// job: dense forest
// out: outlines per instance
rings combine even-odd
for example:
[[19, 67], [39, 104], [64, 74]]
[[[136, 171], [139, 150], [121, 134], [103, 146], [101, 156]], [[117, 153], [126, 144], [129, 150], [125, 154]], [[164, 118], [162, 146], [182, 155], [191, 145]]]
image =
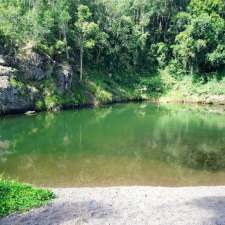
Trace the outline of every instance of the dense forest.
[[[178, 81], [182, 83], [182, 87], [187, 84], [193, 93], [193, 80], [205, 85], [201, 92], [217, 89], [218, 93], [212, 94], [224, 94], [224, 82], [223, 77], [225, 66], [225, 0], [96, 0], [92, 1], [84, 0], [0, 0], [0, 52], [5, 58], [9, 65], [19, 71], [9, 81], [15, 86], [20, 87], [28, 83], [35, 86], [42, 95], [35, 104], [40, 108], [53, 105], [59, 100], [59, 95], [52, 85], [57, 76], [57, 68], [62, 65], [64, 72], [66, 69], [67, 82], [63, 77], [64, 89], [70, 88], [70, 93], [63, 93], [63, 99], [69, 99], [68, 102], [85, 102], [82, 92], [87, 89], [96, 97], [106, 101], [116, 94], [120, 96], [136, 96], [138, 99], [146, 88], [148, 95], [154, 93], [162, 94], [166, 89]], [[139, 94], [130, 93], [131, 87]], [[46, 88], [50, 90], [46, 95]], [[194, 91], [198, 89], [195, 84]]]

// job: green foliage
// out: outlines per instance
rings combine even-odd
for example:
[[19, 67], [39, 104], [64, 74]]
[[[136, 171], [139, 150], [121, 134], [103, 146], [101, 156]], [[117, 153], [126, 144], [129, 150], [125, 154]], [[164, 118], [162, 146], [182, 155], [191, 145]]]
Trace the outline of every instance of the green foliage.
[[47, 110], [55, 110], [53, 109], [57, 108], [57, 106], [60, 106], [60, 101], [57, 95], [48, 95], [44, 97], [44, 104]]
[[35, 92], [35, 88], [32, 86], [30, 86], [21, 81], [17, 79], [15, 78], [17, 77], [12, 76], [9, 81], [11, 86], [15, 88], [21, 96], [25, 96], [30, 92], [34, 90]]
[[31, 186], [26, 184], [22, 184], [16, 181], [11, 181], [1, 178], [0, 179], [0, 217], [2, 217], [14, 212], [21, 212], [25, 211], [34, 207], [38, 207], [46, 203], [50, 200], [54, 198], [54, 194], [48, 190], [32, 188]]
[[195, 14], [197, 15], [203, 13], [215, 13], [215, 12], [219, 14], [223, 14], [224, 15], [225, 6], [225, 2], [222, 0], [191, 0], [189, 6], [189, 10]]
[[89, 19], [92, 14], [91, 13], [88, 7], [89, 6], [84, 5], [80, 5], [78, 8], [78, 21], [84, 21]]
[[50, 80], [45, 80], [44, 84], [43, 82], [40, 88], [41, 90], [42, 96], [39, 97], [41, 98], [37, 100], [35, 105], [38, 111], [39, 110], [43, 110], [43, 109], [51, 111], [52, 110], [54, 110], [61, 106], [62, 102], [62, 98], [59, 93], [56, 82], [54, 79], [48, 79]]
[[162, 76], [162, 80], [165, 86], [169, 87], [163, 96], [162, 95], [161, 101], [183, 102], [200, 103], [220, 103], [224, 102], [225, 98], [225, 78], [219, 78], [215, 75], [211, 74], [207, 81], [205, 81], [205, 76], [201, 77], [196, 74], [192, 76], [184, 75], [180, 79], [175, 78], [170, 74], [169, 70], [161, 71]]
[[[145, 88], [151, 92], [163, 92], [169, 88], [159, 87], [163, 81], [159, 74], [155, 76], [149, 76], [146, 81], [141, 81], [141, 74], [156, 74], [160, 70], [165, 69], [180, 81], [190, 74], [200, 77], [204, 77], [204, 81], [210, 80], [213, 74], [224, 74], [225, 68], [225, 2], [221, 0], [184, 0], [180, 1], [162, 0], [126, 0], [122, 1], [108, 0], [87, 1], [69, 0], [62, 0], [58, 1], [46, 0], [33, 1], [15, 0], [10, 1], [0, 0], [0, 50], [13, 58], [12, 62], [17, 62], [17, 55], [28, 41], [34, 43], [35, 51], [48, 59], [49, 63], [56, 64], [64, 62], [73, 65], [74, 75], [73, 80], [78, 81], [76, 73], [80, 72], [80, 82], [86, 73], [97, 68], [106, 74], [114, 74], [106, 81], [121, 95], [131, 94], [139, 95]], [[86, 101], [85, 89], [90, 87], [96, 98], [105, 101], [112, 98], [102, 83], [98, 84], [98, 74], [92, 81], [94, 85], [88, 84], [84, 78], [84, 84], [73, 85], [78, 89], [67, 95], [67, 102], [80, 103]], [[56, 82], [54, 78], [44, 82], [39, 88], [43, 94], [42, 98], [37, 101], [36, 105], [38, 109], [44, 108], [51, 109], [61, 105], [65, 97], [57, 92]], [[21, 90], [25, 90], [17, 83], [13, 82]], [[115, 84], [120, 84], [121, 89], [117, 88]], [[19, 77], [15, 77], [15, 82], [19, 81]]]
[[92, 93], [95, 98], [95, 102], [96, 104], [100, 103], [104, 103], [111, 102], [112, 100], [112, 93], [111, 93], [104, 89], [104, 83], [101, 82], [103, 81], [98, 80], [98, 81], [94, 83], [95, 82], [89, 81], [88, 84], [87, 89]]
[[221, 44], [219, 44], [215, 49], [215, 50], [207, 55], [208, 56], [208, 60], [209, 62], [217, 67], [218, 67], [223, 64], [225, 64], [225, 45]]
[[1, 26], [0, 31], [0, 37], [4, 44], [6, 39], [10, 39], [14, 44], [14, 48], [24, 44], [27, 40], [31, 40], [38, 45], [37, 50], [39, 49], [55, 60], [70, 60], [72, 56], [73, 63], [78, 57], [75, 55], [80, 52], [80, 62], [75, 63], [80, 65], [81, 75], [83, 72], [83, 57], [87, 66], [94, 65], [101, 66], [110, 71], [117, 71], [121, 70], [132, 71], [152, 71], [158, 67], [163, 68], [173, 60], [173, 64], [177, 60], [177, 66], [187, 72], [196, 73], [205, 73], [216, 72], [224, 70], [225, 22], [225, 4], [223, 0], [187, 0], [181, 1], [159, 0], [133, 0], [129, 1], [99, 0], [93, 2], [83, 1], [62, 0], [58, 1], [43, 0], [37, 1], [25, 1], [19, 0], [7, 1], [1, 0], [0, 9]]
[[24, 15], [20, 6], [19, 2], [15, 1], [11, 1], [9, 2], [1, 0], [0, 3], [0, 19], [1, 23], [0, 30], [3, 35], [12, 40], [16, 43], [20, 41], [21, 41], [21, 31], [25, 25], [24, 22]]
[[35, 102], [35, 106], [36, 110], [40, 111], [45, 109], [45, 105], [43, 101], [42, 100], [38, 100]]
[[142, 78], [140, 82], [140, 86], [149, 93], [153, 93], [154, 94], [158, 93], [162, 93], [164, 88], [163, 87], [160, 77], [156, 75], [157, 76], [153, 76], [150, 78]]
[[17, 80], [16, 79], [15, 77], [11, 77], [10, 79], [10, 83], [12, 86], [13, 87], [14, 87], [19, 90], [22, 90], [27, 86], [23, 85], [25, 84]]
[[78, 8], [78, 20], [75, 24], [76, 41], [79, 48], [80, 54], [80, 81], [82, 81], [83, 71], [83, 61], [84, 53], [85, 49], [92, 49], [96, 44], [97, 39], [102, 36], [99, 26], [94, 22], [89, 22], [91, 15], [92, 15], [89, 9], [86, 5], [80, 5]]
[[161, 42], [157, 43], [154, 47], [156, 48], [156, 55], [159, 67], [159, 68], [163, 68], [167, 65], [168, 61], [169, 53], [169, 48], [165, 43]]
[[200, 73], [209, 72], [216, 69], [220, 69], [224, 65], [223, 60], [224, 55], [223, 48], [223, 44], [225, 40], [223, 35], [225, 27], [225, 21], [219, 15], [215, 14], [210, 15], [203, 13], [198, 16], [193, 18], [184, 31], [178, 34], [176, 38], [176, 43], [173, 48], [176, 59], [182, 63], [184, 70], [194, 72]]

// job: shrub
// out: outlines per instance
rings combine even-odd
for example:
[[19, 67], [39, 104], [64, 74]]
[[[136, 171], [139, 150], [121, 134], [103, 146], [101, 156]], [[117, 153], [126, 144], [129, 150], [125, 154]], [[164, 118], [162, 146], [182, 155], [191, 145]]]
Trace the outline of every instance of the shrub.
[[14, 212], [22, 212], [34, 207], [38, 207], [46, 203], [50, 200], [54, 198], [54, 194], [48, 190], [32, 188], [31, 186], [26, 184], [22, 184], [16, 181], [11, 181], [1, 178], [0, 179], [0, 217], [2, 217]]

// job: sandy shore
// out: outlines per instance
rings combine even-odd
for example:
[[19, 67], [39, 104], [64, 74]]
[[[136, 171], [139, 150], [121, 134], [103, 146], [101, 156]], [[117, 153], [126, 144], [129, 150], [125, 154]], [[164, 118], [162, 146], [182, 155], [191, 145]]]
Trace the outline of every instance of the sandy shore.
[[225, 225], [225, 187], [203, 187], [181, 188], [140, 187], [114, 187], [112, 188], [82, 188], [60, 189], [53, 189], [57, 196], [53, 202], [41, 208], [32, 210], [26, 213], [13, 215], [0, 220], [1, 225], [81, 225], [161, 225]]

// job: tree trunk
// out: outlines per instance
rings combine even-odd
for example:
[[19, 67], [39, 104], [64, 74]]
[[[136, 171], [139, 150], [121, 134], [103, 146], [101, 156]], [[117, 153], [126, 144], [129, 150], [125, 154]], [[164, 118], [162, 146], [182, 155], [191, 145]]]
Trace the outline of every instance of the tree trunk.
[[96, 63], [98, 65], [100, 60], [100, 56], [101, 52], [99, 47], [97, 50], [97, 54]]
[[66, 26], [64, 23], [63, 27], [63, 31], [64, 39], [66, 47], [66, 54], [67, 60], [69, 60], [69, 56], [68, 47], [67, 37], [66, 32]]
[[82, 81], [83, 77], [83, 53], [84, 51], [82, 46], [80, 49], [80, 81]]

